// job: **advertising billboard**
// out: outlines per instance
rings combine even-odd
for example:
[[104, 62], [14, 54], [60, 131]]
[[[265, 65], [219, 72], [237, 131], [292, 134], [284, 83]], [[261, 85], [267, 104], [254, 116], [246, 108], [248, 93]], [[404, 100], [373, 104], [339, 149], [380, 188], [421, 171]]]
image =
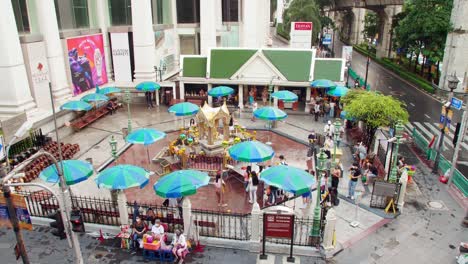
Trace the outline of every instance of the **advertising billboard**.
[[345, 62], [350, 62], [352, 61], [352, 57], [353, 47], [351, 46], [343, 46], [342, 49], [342, 57], [347, 61]]
[[132, 83], [132, 78], [131, 63], [129, 42], [128, 33], [111, 33], [110, 37], [112, 45], [111, 44], [112, 50], [112, 58], [114, 73], [115, 83]]
[[[32, 230], [32, 224], [30, 215], [28, 210], [25, 199], [23, 196], [16, 194], [11, 194], [11, 198], [14, 206], [19, 223], [20, 229]], [[13, 228], [10, 221], [10, 217], [6, 201], [2, 192], [0, 198], [0, 227]]]
[[69, 59], [69, 63], [73, 86], [73, 94], [74, 96], [93, 88], [97, 85], [101, 85], [108, 82], [105, 63], [105, 55], [102, 34], [95, 34], [67, 39], [67, 47]]
[[293, 22], [291, 23], [290, 44], [290, 48], [310, 49], [311, 47], [312, 35], [313, 23], [311, 22]]

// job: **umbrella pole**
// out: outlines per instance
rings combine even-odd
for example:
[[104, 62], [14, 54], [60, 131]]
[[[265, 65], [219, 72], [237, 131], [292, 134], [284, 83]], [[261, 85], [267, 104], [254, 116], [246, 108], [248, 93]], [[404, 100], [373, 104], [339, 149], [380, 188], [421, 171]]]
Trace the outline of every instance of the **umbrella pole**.
[[268, 120], [268, 125], [267, 123], [268, 129], [268, 139], [266, 143], [268, 145], [272, 145], [271, 138], [271, 131], [272, 121], [270, 120]]
[[150, 170], [150, 166], [151, 164], [149, 152], [149, 147], [146, 147], [147, 156], [148, 160], [148, 170]]

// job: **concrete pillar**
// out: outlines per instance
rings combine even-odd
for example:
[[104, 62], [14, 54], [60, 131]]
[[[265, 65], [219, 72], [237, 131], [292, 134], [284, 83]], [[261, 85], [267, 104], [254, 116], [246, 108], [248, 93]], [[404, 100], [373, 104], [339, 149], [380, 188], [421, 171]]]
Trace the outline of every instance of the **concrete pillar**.
[[129, 223], [128, 213], [127, 206], [127, 200], [124, 192], [122, 191], [118, 191], [117, 201], [118, 205], [119, 214], [120, 220], [121, 225], [128, 225]]
[[277, 4], [276, 15], [276, 22], [279, 23], [283, 23], [284, 4], [284, 0], [277, 0]]
[[[273, 105], [274, 107], [278, 107], [278, 100], [279, 99], [275, 98], [273, 100]], [[277, 86], [274, 86], [274, 92], [278, 92], [279, 90], [279, 86], [275, 85]]]
[[243, 85], [241, 84], [239, 85], [238, 86], [238, 106], [241, 110], [242, 109], [244, 108], [243, 97]]
[[[213, 97], [208, 95], [208, 103], [211, 107], [212, 106], [213, 98]], [[212, 88], [212, 84], [208, 84], [207, 87], [207, 92], [209, 92]]]
[[51, 80], [53, 94], [58, 106], [68, 99], [71, 95], [71, 90], [68, 83], [65, 67], [70, 67], [64, 63], [63, 49], [60, 38], [59, 31], [55, 9], [55, 4], [53, 0], [44, 0], [39, 4], [37, 4], [38, 20], [40, 31], [43, 35], [47, 51], [47, 57]]
[[[184, 232], [188, 232], [186, 231], [191, 230], [193, 231], [193, 228], [190, 228], [192, 222], [191, 217], [192, 219], [191, 203], [190, 199], [187, 197], [185, 197], [183, 201], [182, 207], [183, 215], [184, 228]], [[186, 235], [190, 237], [190, 236], [191, 235], [186, 233]]]
[[185, 87], [184, 82], [181, 81], [179, 84], [180, 94], [180, 99], [184, 99], [185, 97]]
[[172, 91], [173, 99], [176, 99], [176, 83], [174, 82], [172, 87]]
[[323, 248], [326, 250], [330, 250], [334, 248], [335, 247], [334, 243], [335, 231], [336, 220], [337, 221], [335, 210], [332, 208], [330, 208], [327, 213], [326, 216], [326, 223], [324, 233], [323, 244]]
[[207, 56], [208, 52], [208, 48], [216, 47], [216, 5], [215, 0], [204, 0], [200, 2], [200, 27], [201, 49], [200, 51], [202, 56]]
[[363, 34], [362, 32], [364, 28], [364, 22], [366, 11], [364, 8], [353, 8], [352, 11], [354, 15], [354, 18], [352, 22], [350, 40], [351, 44], [358, 44], [364, 41]]
[[106, 69], [107, 73], [108, 80], [112, 80], [112, 70], [111, 55], [109, 43], [108, 32], [108, 28], [110, 24], [109, 21], [109, 10], [108, 1], [97, 1], [96, 6], [98, 25], [103, 35], [103, 41], [105, 56]]
[[30, 110], [35, 107], [29, 86], [23, 55], [22, 53], [12, 5], [12, 1], [0, 1], [0, 10], [2, 10], [2, 14], [0, 17], [0, 34], [2, 37], [2, 41], [0, 41], [0, 77], [1, 81], [0, 90], [0, 116], [8, 117]]
[[267, 25], [269, 22], [265, 13], [269, 5], [269, 1], [265, 0], [260, 0], [254, 1], [248, 0], [244, 0], [242, 7], [243, 8], [242, 13], [243, 15], [241, 27], [242, 27], [242, 34], [241, 38], [243, 47], [254, 48], [258, 48], [263, 47], [267, 43], [268, 35]]
[[399, 195], [397, 204], [400, 211], [401, 212], [402, 212], [404, 204], [404, 199], [405, 197], [408, 180], [408, 171], [407, 169], [403, 169], [403, 170], [400, 177], [400, 181], [401, 185], [400, 189], [400, 193]]
[[253, 205], [251, 213], [251, 235], [250, 239], [251, 243], [253, 243], [257, 245], [260, 241], [260, 235], [261, 237], [260, 230], [260, 224], [263, 220], [263, 214], [257, 202], [256, 201]]
[[174, 55], [175, 57], [174, 59], [176, 64], [175, 67], [177, 70], [180, 66], [180, 37], [178, 33], [177, 14], [177, 4], [176, 0], [172, 0], [171, 3], [171, 9], [172, 15], [171, 13], [173, 26], [174, 36], [174, 45], [175, 51]]
[[156, 81], [156, 74], [154, 69], [155, 55], [155, 39], [154, 35], [152, 17], [151, 0], [131, 0], [132, 18], [133, 38], [135, 69], [134, 74], [136, 84], [143, 81]]
[[390, 45], [391, 43], [391, 39], [390, 32], [392, 24], [393, 16], [401, 12], [403, 6], [389, 6], [377, 12], [381, 20], [381, 25], [379, 33], [379, 39], [377, 47], [376, 55], [378, 58], [387, 57], [391, 56], [391, 49]]
[[448, 89], [447, 76], [449, 75], [456, 74], [460, 81], [455, 92], [468, 92], [468, 91], [464, 91], [464, 87], [468, 87], [468, 84], [461, 82], [464, 78], [464, 74], [468, 72], [468, 55], [467, 57], [468, 49], [468, 1], [462, 0], [454, 0], [451, 17], [451, 21], [454, 31], [448, 33], [445, 48], [443, 62], [443, 66], [441, 70], [441, 77], [439, 81], [439, 87], [443, 89]]
[[156, 90], [155, 92], [156, 102], [156, 106], [159, 106], [160, 104], [160, 90]]

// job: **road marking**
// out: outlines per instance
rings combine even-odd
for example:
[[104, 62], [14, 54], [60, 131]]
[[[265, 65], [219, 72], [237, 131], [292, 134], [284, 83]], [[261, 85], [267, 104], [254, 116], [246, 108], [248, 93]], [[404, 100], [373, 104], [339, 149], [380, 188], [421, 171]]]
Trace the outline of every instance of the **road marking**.
[[415, 107], [415, 104], [410, 102], [410, 105], [414, 107]]
[[431, 119], [431, 117], [426, 114], [425, 113], [425, 117], [429, 119]]

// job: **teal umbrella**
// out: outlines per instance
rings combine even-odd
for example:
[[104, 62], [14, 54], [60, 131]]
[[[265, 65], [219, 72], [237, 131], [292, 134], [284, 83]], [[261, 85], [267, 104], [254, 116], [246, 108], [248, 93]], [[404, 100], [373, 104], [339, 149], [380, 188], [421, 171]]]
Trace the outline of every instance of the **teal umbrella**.
[[[63, 168], [63, 173], [65, 181], [67, 185], [72, 185], [78, 183], [87, 179], [93, 174], [93, 168], [91, 164], [87, 162], [79, 160], [65, 160], [62, 162], [60, 162], [57, 164]], [[54, 163], [46, 168], [40, 173], [39, 177], [46, 182], [55, 183], [59, 182], [59, 177], [57, 169]]]
[[287, 117], [288, 115], [283, 111], [277, 108], [269, 106], [268, 106], [257, 109], [257, 110], [253, 111], [255, 112], [253, 113], [255, 117], [264, 120], [273, 120], [271, 121], [281, 120]]
[[230, 88], [232, 87], [224, 86], [217, 86], [208, 91], [208, 95], [213, 97], [217, 97], [226, 96], [234, 93], [234, 89]]
[[340, 118], [345, 119], [350, 121], [354, 121], [356, 119], [349, 116], [348, 115], [346, 111], [341, 111], [340, 116]]
[[88, 111], [92, 109], [92, 105], [89, 104], [83, 101], [70, 101], [60, 106], [61, 111], [62, 110], [66, 110], [79, 111]]
[[315, 177], [304, 170], [295, 167], [284, 165], [279, 165], [267, 169], [261, 172], [260, 180], [265, 182], [266, 184], [274, 186], [285, 191], [293, 193], [296, 195], [300, 195], [309, 192], [311, 187], [316, 183]]
[[337, 86], [334, 82], [326, 79], [320, 79], [316, 80], [315, 79], [312, 83], [311, 81], [311, 87], [318, 88], [333, 88]]
[[210, 178], [206, 172], [202, 172], [195, 170], [180, 170], [171, 173], [161, 178], [155, 183], [153, 187], [157, 195], [158, 195], [164, 198], [177, 198], [195, 194], [198, 188], [208, 185]]
[[298, 96], [294, 93], [286, 90], [282, 90], [282, 91], [275, 92], [270, 95], [275, 98], [276, 98], [285, 102], [295, 102], [298, 100]]
[[142, 188], [149, 183], [149, 177], [151, 173], [143, 168], [137, 166], [131, 165], [125, 165], [121, 164], [104, 170], [98, 174], [95, 181], [99, 188], [101, 187], [113, 190], [122, 190], [134, 187], [138, 187]]
[[273, 149], [269, 146], [261, 142], [257, 141], [243, 141], [245, 142], [238, 143], [230, 147], [228, 151], [231, 158], [238, 161], [249, 162], [261, 162], [269, 160], [273, 157], [275, 153]]
[[179, 103], [175, 104], [168, 109], [168, 112], [173, 113], [175, 113], [176, 116], [189, 116], [195, 114], [199, 111], [199, 106], [189, 102], [181, 102], [183, 103]]
[[[141, 128], [132, 132], [126, 137], [126, 141], [133, 144], [141, 144], [145, 146], [147, 146], [151, 144], [166, 137], [166, 133], [157, 130], [152, 128]], [[150, 165], [150, 158], [149, 151], [148, 147], [146, 147], [148, 162]]]
[[341, 86], [336, 86], [335, 88], [331, 89], [326, 93], [331, 96], [338, 97], [345, 96], [349, 90], [347, 87]]
[[85, 95], [85, 96], [81, 98], [81, 100], [89, 103], [90, 102], [106, 101], [110, 99], [106, 96], [102, 94], [94, 93], [91, 94]]
[[99, 93], [105, 95], [115, 93], [120, 93], [121, 91], [121, 89], [116, 87], [107, 87], [100, 89], [100, 91], [96, 93]]
[[136, 88], [138, 91], [147, 92], [152, 92], [160, 89], [160, 85], [155, 82], [149, 81], [144, 81], [146, 82], [142, 82], [137, 85]]

